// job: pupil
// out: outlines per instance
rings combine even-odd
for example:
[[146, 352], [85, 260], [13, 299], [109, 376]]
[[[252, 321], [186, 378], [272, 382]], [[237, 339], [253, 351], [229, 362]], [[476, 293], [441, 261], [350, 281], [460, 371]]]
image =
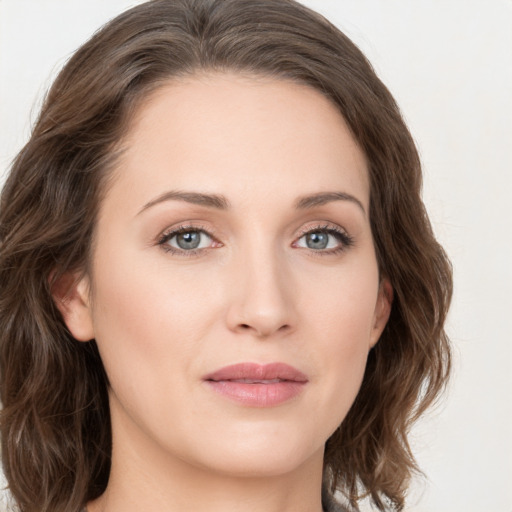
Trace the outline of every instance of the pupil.
[[307, 235], [306, 239], [306, 243], [308, 248], [315, 249], [325, 249], [328, 244], [328, 234], [319, 232], [314, 232], [316, 233], [311, 233]]
[[194, 249], [198, 247], [200, 242], [200, 236], [199, 232], [186, 232], [177, 235], [177, 245], [182, 249]]

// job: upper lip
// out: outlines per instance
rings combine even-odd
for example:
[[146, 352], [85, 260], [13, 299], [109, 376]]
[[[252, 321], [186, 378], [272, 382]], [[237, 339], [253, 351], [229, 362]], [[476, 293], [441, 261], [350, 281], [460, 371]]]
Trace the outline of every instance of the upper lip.
[[203, 380], [214, 381], [228, 381], [243, 380], [266, 381], [289, 381], [305, 383], [309, 380], [306, 375], [297, 369], [285, 363], [277, 362], [276, 363], [262, 364], [248, 362], [244, 362], [223, 367], [205, 376]]

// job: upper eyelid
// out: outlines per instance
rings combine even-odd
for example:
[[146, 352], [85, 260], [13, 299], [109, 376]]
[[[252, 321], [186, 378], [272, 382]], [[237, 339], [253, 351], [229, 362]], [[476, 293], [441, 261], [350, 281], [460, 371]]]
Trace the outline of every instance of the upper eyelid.
[[192, 231], [198, 231], [203, 232], [212, 238], [215, 238], [214, 230], [205, 226], [201, 225], [187, 224], [180, 224], [180, 225], [167, 228], [160, 232], [157, 238], [160, 239], [166, 238], [183, 232]]
[[323, 222], [323, 223], [302, 228], [299, 232], [298, 239], [306, 234], [317, 231], [332, 231], [350, 236], [348, 231], [344, 228], [336, 224], [329, 222]]
[[198, 232], [203, 233], [212, 239], [215, 239], [214, 235], [212, 234], [208, 231], [204, 229], [200, 228], [183, 228], [185, 229], [178, 228], [178, 229], [167, 231], [169, 232], [164, 232], [162, 235], [163, 237], [169, 239], [173, 238], [173, 237], [183, 233], [194, 232]]
[[[214, 238], [216, 230], [201, 224], [185, 223], [177, 226], [167, 228], [160, 232], [158, 238], [187, 231], [201, 231]], [[328, 231], [330, 230], [342, 233], [348, 234], [347, 230], [338, 225], [328, 222], [323, 222], [323, 223], [301, 228], [296, 236], [300, 237], [311, 232], [318, 231]]]
[[[169, 227], [160, 232], [157, 238], [160, 239], [172, 235], [188, 231], [201, 231], [213, 238], [216, 238], [216, 230], [202, 224], [196, 224], [192, 223], [185, 223]], [[295, 238], [299, 238], [309, 233], [316, 231], [333, 231], [349, 235], [348, 231], [344, 228], [331, 222], [326, 221], [311, 225], [301, 228]]]

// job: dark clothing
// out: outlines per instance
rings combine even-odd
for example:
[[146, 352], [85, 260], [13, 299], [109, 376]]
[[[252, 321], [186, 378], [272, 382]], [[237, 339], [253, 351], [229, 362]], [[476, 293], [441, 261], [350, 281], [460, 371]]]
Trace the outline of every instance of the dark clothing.
[[348, 509], [336, 501], [333, 496], [324, 489], [322, 491], [322, 507], [325, 512], [350, 512]]

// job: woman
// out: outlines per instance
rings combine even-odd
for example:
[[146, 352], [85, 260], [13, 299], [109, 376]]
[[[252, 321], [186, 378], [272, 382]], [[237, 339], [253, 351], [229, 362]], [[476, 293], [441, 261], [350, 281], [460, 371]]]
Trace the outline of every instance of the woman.
[[421, 171], [415, 146], [395, 103], [360, 51], [324, 18], [290, 0], [154, 0], [118, 16], [75, 53], [52, 86], [30, 140], [15, 161], [1, 197], [0, 232], [2, 458], [9, 487], [21, 511], [111, 512], [137, 510], [339, 511], [332, 494], [338, 489], [352, 508], [367, 494], [379, 510], [402, 510], [410, 475], [417, 469], [407, 441], [408, 428], [442, 390], [449, 372], [449, 346], [443, 327], [451, 293], [451, 272], [446, 256], [434, 237], [420, 197]]

